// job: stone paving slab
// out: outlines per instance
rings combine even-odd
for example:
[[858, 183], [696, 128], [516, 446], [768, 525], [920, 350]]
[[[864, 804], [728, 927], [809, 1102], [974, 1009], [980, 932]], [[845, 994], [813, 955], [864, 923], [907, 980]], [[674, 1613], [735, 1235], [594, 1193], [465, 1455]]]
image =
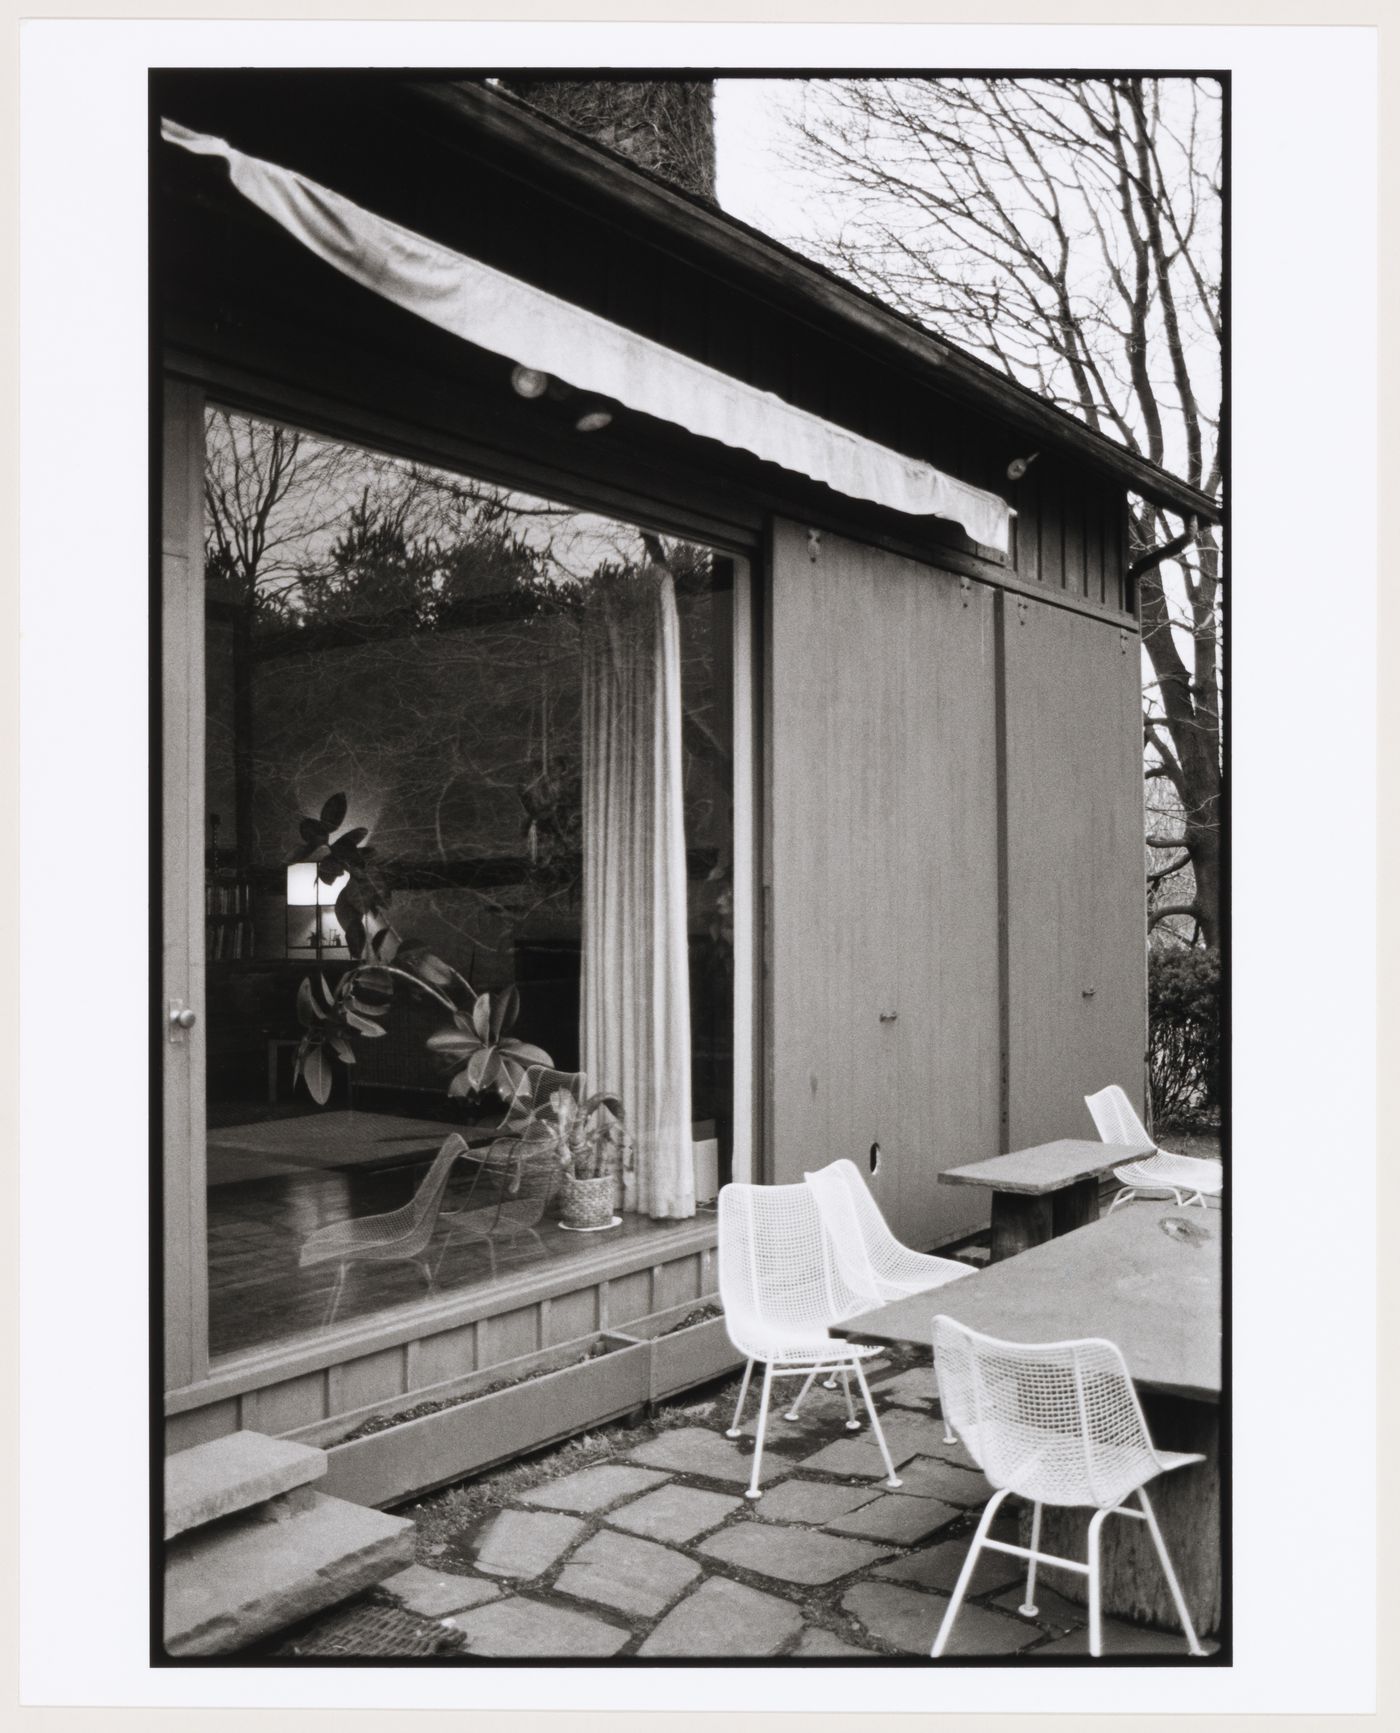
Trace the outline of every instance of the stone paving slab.
[[992, 1487], [980, 1471], [961, 1467], [934, 1457], [918, 1457], [900, 1466], [901, 1491], [904, 1495], [931, 1497], [966, 1508], [978, 1507], [985, 1504], [992, 1494]]
[[888, 1551], [859, 1540], [826, 1534], [818, 1530], [764, 1524], [754, 1521], [734, 1525], [698, 1545], [697, 1552], [750, 1571], [790, 1583], [812, 1586], [828, 1583], [880, 1561]]
[[436, 1618], [466, 1610], [497, 1598], [503, 1592], [497, 1585], [481, 1579], [434, 1571], [419, 1565], [414, 1565], [383, 1582], [379, 1587], [393, 1596], [408, 1610], [425, 1617]]
[[472, 1561], [477, 1569], [495, 1576], [533, 1578], [549, 1568], [585, 1531], [585, 1524], [578, 1518], [567, 1515], [504, 1509], [486, 1518], [469, 1538]]
[[[951, 1594], [968, 1553], [971, 1540], [970, 1536], [911, 1551], [907, 1556], [878, 1567], [873, 1574], [879, 1578]], [[974, 1598], [1000, 1591], [1023, 1580], [1025, 1566], [1007, 1555], [984, 1550], [979, 1558], [968, 1592]]]
[[936, 1499], [906, 1495], [901, 1491], [892, 1492], [845, 1515], [829, 1521], [824, 1525], [828, 1531], [906, 1546], [916, 1545], [963, 1514], [959, 1508]]
[[[1184, 1634], [1159, 1631], [1104, 1619], [1102, 1627], [1102, 1657], [1122, 1655], [1158, 1655], [1182, 1658], [1188, 1655]], [[1089, 1658], [1088, 1633], [1086, 1627], [1055, 1640], [1036, 1651], [1037, 1655], [1079, 1655]], [[1206, 1639], [1202, 1645], [1210, 1654], [1218, 1651], [1218, 1644]]]
[[638, 1649], [639, 1656], [717, 1657], [767, 1657], [776, 1654], [803, 1629], [800, 1610], [780, 1598], [718, 1576], [706, 1581], [664, 1617]]
[[522, 1503], [582, 1514], [600, 1511], [628, 1496], [633, 1496], [662, 1484], [668, 1477], [658, 1471], [611, 1463], [604, 1463], [588, 1467], [520, 1495]]
[[526, 1659], [539, 1658], [604, 1657], [614, 1655], [629, 1639], [631, 1632], [589, 1615], [520, 1596], [506, 1596], [492, 1603], [444, 1621], [465, 1636], [467, 1652], [476, 1655]]
[[[1035, 1593], [1037, 1612], [1033, 1617], [1034, 1623], [1061, 1635], [1087, 1625], [1087, 1606], [1072, 1601], [1051, 1587], [1038, 1575]], [[1018, 1609], [1024, 1600], [1024, 1574], [1018, 1574], [1018, 1585], [995, 1598], [990, 1604], [1021, 1616]]]
[[602, 1530], [579, 1547], [554, 1582], [556, 1591], [635, 1615], [655, 1618], [701, 1575], [701, 1567], [683, 1554], [649, 1540]]
[[[868, 1431], [840, 1438], [800, 1461], [799, 1468], [835, 1474], [859, 1476], [883, 1482], [886, 1476], [883, 1460], [873, 1436]], [[896, 1468], [917, 1454], [923, 1447], [922, 1441], [911, 1441], [897, 1434], [891, 1436], [890, 1429], [885, 1426], [886, 1442]]]
[[837, 1519], [882, 1496], [876, 1490], [802, 1479], [791, 1479], [764, 1493], [762, 1498], [754, 1502], [753, 1514], [760, 1520], [830, 1526]]
[[668, 1483], [608, 1514], [605, 1520], [611, 1525], [654, 1540], [684, 1543], [717, 1526], [746, 1502], [742, 1498], [672, 1483]]
[[864, 1649], [820, 1627], [808, 1627], [791, 1653], [798, 1658], [848, 1656], [869, 1659], [874, 1651]]
[[899, 1406], [920, 1410], [928, 1410], [936, 1399], [935, 1383], [931, 1366], [924, 1365], [901, 1372], [871, 1388], [877, 1405], [887, 1401]]
[[[948, 1603], [944, 1597], [922, 1593], [890, 1583], [872, 1581], [852, 1587], [842, 1598], [841, 1607], [855, 1616], [872, 1636], [905, 1652], [928, 1655]], [[961, 1609], [945, 1655], [989, 1655], [1015, 1653], [1038, 1639], [1042, 1633], [1034, 1626], [965, 1603]]]
[[[747, 1486], [752, 1470], [752, 1439], [745, 1440], [749, 1448], [740, 1450], [740, 1441], [730, 1441], [721, 1434], [702, 1427], [689, 1427], [665, 1432], [630, 1452], [627, 1461], [649, 1467]], [[765, 1446], [761, 1480], [764, 1485], [790, 1471], [790, 1467]]]

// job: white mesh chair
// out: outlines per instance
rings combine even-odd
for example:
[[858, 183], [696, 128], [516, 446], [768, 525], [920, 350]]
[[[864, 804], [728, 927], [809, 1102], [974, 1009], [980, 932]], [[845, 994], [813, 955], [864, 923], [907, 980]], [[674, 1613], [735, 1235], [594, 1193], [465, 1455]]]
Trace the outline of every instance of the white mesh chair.
[[840, 1374], [845, 1390], [848, 1430], [859, 1430], [849, 1379], [857, 1381], [887, 1473], [885, 1484], [896, 1489], [900, 1483], [877, 1417], [861, 1361], [880, 1350], [829, 1336], [828, 1326], [879, 1305], [878, 1296], [852, 1288], [841, 1276], [813, 1194], [807, 1185], [760, 1186], [733, 1182], [720, 1190], [718, 1202], [718, 1276], [727, 1334], [747, 1362], [729, 1437], [740, 1437], [740, 1423], [755, 1363], [764, 1369], [751, 1478], [745, 1497], [757, 1499], [773, 1378], [803, 1377], [808, 1388], [813, 1377], [824, 1372]]
[[[996, 1490], [984, 1511], [930, 1653], [941, 1657], [983, 1547], [1028, 1559], [1026, 1598], [1019, 1612], [1033, 1617], [1036, 1567], [1041, 1561], [1088, 1576], [1089, 1653], [1101, 1655], [1099, 1532], [1107, 1515], [1117, 1514], [1147, 1523], [1192, 1655], [1203, 1654], [1144, 1485], [1160, 1473], [1205, 1460], [1202, 1456], [1155, 1449], [1119, 1348], [1109, 1341], [1092, 1339], [1035, 1345], [1015, 1344], [982, 1335], [942, 1314], [933, 1318], [933, 1347], [942, 1399], [970, 1453]], [[1041, 1508], [1045, 1504], [1091, 1508], [1087, 1563], [1039, 1551]], [[987, 1537], [1001, 1502], [1014, 1493], [1033, 1506], [1029, 1549]], [[1138, 1509], [1124, 1504], [1135, 1495]]]
[[[881, 1304], [924, 1293], [975, 1273], [971, 1267], [957, 1261], [912, 1251], [893, 1236], [859, 1169], [849, 1159], [839, 1159], [820, 1170], [804, 1174], [805, 1183], [813, 1190], [842, 1278], [853, 1291], [874, 1295]], [[810, 1377], [786, 1417], [795, 1420], [812, 1381]], [[827, 1379], [827, 1388], [834, 1388], [834, 1380]]]
[[1155, 1147], [1121, 1087], [1114, 1084], [1084, 1099], [1103, 1142], [1144, 1146], [1151, 1152], [1146, 1156], [1113, 1170], [1122, 1188], [1115, 1197], [1109, 1211], [1138, 1195], [1170, 1196], [1178, 1206], [1196, 1202], [1204, 1209], [1206, 1195], [1219, 1196], [1223, 1186], [1223, 1167], [1219, 1161], [1177, 1154]]

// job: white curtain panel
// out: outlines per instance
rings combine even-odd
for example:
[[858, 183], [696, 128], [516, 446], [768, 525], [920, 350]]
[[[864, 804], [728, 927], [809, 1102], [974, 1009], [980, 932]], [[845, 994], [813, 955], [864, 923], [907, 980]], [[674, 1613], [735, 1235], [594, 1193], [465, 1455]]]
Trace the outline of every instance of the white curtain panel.
[[317, 255], [354, 281], [457, 336], [529, 367], [816, 480], [848, 497], [870, 500], [904, 514], [934, 516], [958, 523], [975, 542], [1008, 553], [1011, 509], [1001, 498], [864, 437], [367, 211], [305, 177], [235, 150], [228, 143], [163, 120], [162, 137], [191, 152], [226, 159], [234, 187]]
[[594, 586], [586, 610], [583, 691], [583, 830], [584, 838], [581, 1059], [591, 1089], [608, 1089], [621, 1098], [636, 1153], [635, 1169], [624, 1188], [624, 1208], [656, 1218], [689, 1217], [695, 1213], [691, 1109], [687, 884], [682, 795], [680, 635], [672, 576], [660, 566], [613, 574]]

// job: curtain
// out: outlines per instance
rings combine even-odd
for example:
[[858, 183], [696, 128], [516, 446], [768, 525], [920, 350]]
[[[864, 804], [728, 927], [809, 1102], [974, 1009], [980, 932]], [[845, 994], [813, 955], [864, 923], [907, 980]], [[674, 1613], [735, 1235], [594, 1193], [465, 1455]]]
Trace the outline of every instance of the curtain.
[[592, 1090], [608, 1089], [622, 1100], [636, 1165], [624, 1184], [624, 1208], [662, 1219], [695, 1214], [691, 1110], [687, 882], [682, 793], [680, 638], [673, 577], [654, 564], [643, 569], [606, 569], [592, 580], [584, 621], [583, 704], [583, 931], [581, 1001], [581, 1058]]
[[239, 152], [224, 142], [163, 119], [162, 138], [188, 151], [226, 160], [233, 186], [312, 251], [352, 280], [463, 339], [639, 411], [811, 477], [848, 497], [874, 501], [906, 514], [935, 516], [959, 523], [974, 541], [1007, 553], [1012, 510], [1003, 499], [834, 423], [368, 211], [300, 174]]

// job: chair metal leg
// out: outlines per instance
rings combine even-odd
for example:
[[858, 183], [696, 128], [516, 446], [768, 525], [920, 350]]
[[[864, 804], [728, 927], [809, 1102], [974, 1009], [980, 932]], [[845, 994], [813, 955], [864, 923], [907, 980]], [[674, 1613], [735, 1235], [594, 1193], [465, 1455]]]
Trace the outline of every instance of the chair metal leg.
[[816, 1366], [808, 1375], [791, 1407], [783, 1416], [786, 1420], [796, 1422], [800, 1417], [800, 1408], [807, 1395], [821, 1368]]
[[754, 1362], [750, 1357], [746, 1364], [733, 1421], [726, 1434], [729, 1438], [738, 1438], [741, 1434], [739, 1422], [748, 1393]]
[[[1034, 1601], [1034, 1596], [1038, 1559], [1032, 1555], [1028, 1565], [1025, 1601], [1018, 1610], [1023, 1616], [1032, 1617], [1039, 1611]], [[1034, 1501], [1029, 1549], [1033, 1555], [1038, 1552], [1040, 1540], [1042, 1505], [1041, 1501]]]
[[1119, 1191], [1112, 1201], [1107, 1213], [1111, 1214], [1119, 1205], [1134, 1198], [1136, 1194], [1132, 1187], [1128, 1187]]
[[840, 1375], [847, 1411], [847, 1420], [845, 1424], [848, 1431], [859, 1431], [860, 1425], [855, 1410], [850, 1388], [849, 1372], [843, 1369]]
[[933, 1367], [934, 1387], [944, 1425], [944, 1443], [954, 1444], [958, 1442], [947, 1413], [947, 1406], [943, 1398], [938, 1373], [936, 1360]]
[[1112, 1513], [1110, 1509], [1099, 1509], [1090, 1520], [1088, 1531], [1088, 1582], [1089, 1648], [1091, 1657], [1100, 1658], [1102, 1651], [1101, 1610], [1100, 1533], [1105, 1518]]
[[763, 1381], [752, 1471], [750, 1485], [745, 1494], [748, 1499], [753, 1500], [761, 1496], [759, 1481], [762, 1453], [765, 1436], [771, 1389], [773, 1370], [771, 1362], [765, 1362]]
[[993, 1494], [986, 1506], [973, 1538], [949, 1603], [939, 1627], [931, 1652], [931, 1658], [940, 1658], [952, 1631], [953, 1625], [971, 1580], [977, 1559], [991, 1525], [1000, 1506], [1009, 1493], [1009, 1489], [1003, 1489]]
[[1199, 1641], [1152, 1507], [1143, 1488], [1138, 1488], [1138, 1499], [1164, 1570], [1170, 1591], [1187, 1640], [1189, 1653], [1194, 1656], [1203, 1656], [1205, 1651]]
[[884, 1484], [893, 1490], [903, 1485], [897, 1474], [879, 1420], [861, 1364], [857, 1359], [852, 1367], [859, 1384], [865, 1405], [870, 1417], [872, 1429], [886, 1467], [888, 1477]]

